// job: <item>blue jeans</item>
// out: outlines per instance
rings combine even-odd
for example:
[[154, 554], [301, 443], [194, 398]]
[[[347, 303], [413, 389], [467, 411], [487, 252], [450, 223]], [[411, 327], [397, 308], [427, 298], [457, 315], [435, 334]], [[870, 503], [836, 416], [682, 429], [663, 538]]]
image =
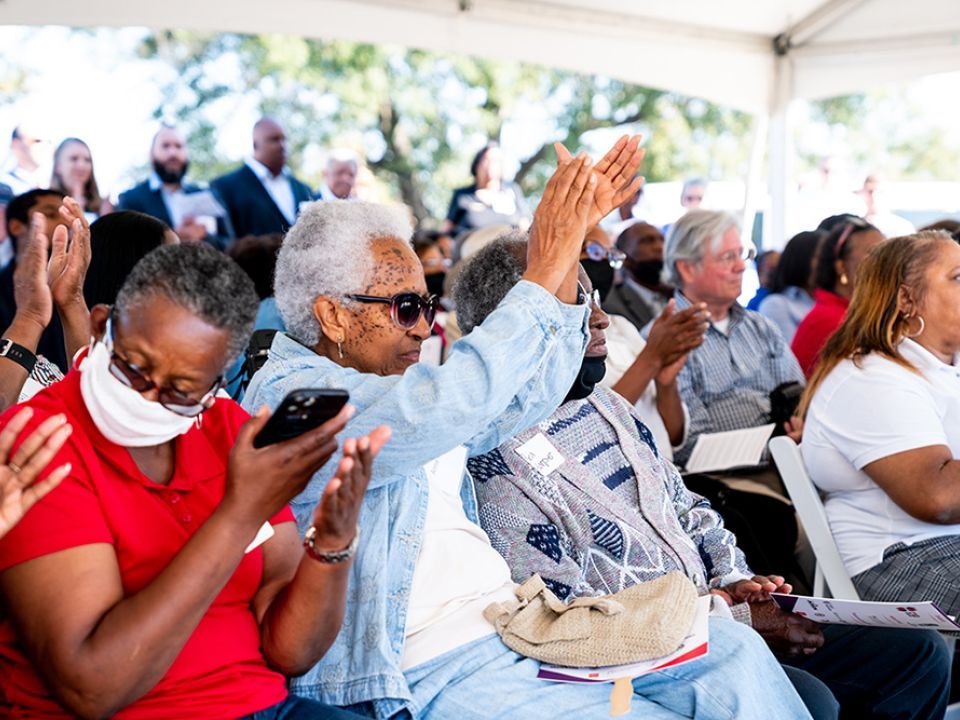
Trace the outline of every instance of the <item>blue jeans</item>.
[[313, 700], [298, 697], [290, 695], [285, 701], [247, 716], [241, 720], [361, 720], [361, 716], [341, 709], [325, 705]]
[[[508, 649], [496, 635], [473, 642], [405, 672], [413, 698], [409, 715], [418, 720], [469, 720], [561, 718], [609, 718], [611, 684], [573, 684], [549, 682], [536, 678], [540, 663], [523, 657]], [[810, 716], [781, 667], [758, 634], [750, 628], [730, 620], [710, 618], [710, 654], [686, 664], [636, 678], [629, 717], [651, 720], [690, 718], [709, 720], [771, 720], [810, 720]]]

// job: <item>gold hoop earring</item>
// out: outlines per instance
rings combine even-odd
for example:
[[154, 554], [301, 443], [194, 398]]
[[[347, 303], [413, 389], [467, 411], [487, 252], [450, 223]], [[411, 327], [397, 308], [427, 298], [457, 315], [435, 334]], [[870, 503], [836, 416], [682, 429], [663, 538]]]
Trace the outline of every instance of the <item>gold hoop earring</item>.
[[922, 316], [916, 315], [917, 316], [908, 317], [904, 319], [908, 322], [915, 317], [915, 318], [919, 320], [920, 324], [919, 330], [915, 333], [911, 333], [907, 332], [903, 335], [908, 338], [916, 338], [924, 332], [925, 328], [925, 322]]

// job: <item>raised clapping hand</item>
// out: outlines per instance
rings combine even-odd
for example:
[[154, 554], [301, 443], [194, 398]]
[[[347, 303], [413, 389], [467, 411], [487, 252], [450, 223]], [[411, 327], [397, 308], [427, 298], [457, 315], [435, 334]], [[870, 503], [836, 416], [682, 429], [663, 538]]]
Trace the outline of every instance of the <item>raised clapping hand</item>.
[[6, 534], [24, 515], [30, 508], [58, 485], [72, 470], [69, 462], [56, 468], [42, 481], [34, 482], [64, 444], [72, 431], [64, 415], [56, 415], [46, 420], [24, 440], [14, 453], [10, 453], [15, 441], [34, 413], [31, 408], [24, 408], [14, 415], [0, 433], [0, 470], [0, 537]]
[[62, 308], [74, 304], [83, 303], [83, 285], [91, 260], [91, 249], [89, 225], [78, 202], [71, 197], [66, 196], [59, 210], [61, 217], [69, 224], [69, 232], [66, 226], [58, 226], [53, 234], [48, 273], [48, 281], [55, 303]]
[[[625, 135], [620, 137], [614, 145], [592, 169], [597, 182], [590, 215], [587, 222], [587, 230], [593, 228], [608, 214], [628, 200], [639, 190], [644, 180], [635, 176], [644, 156], [644, 150], [639, 146], [643, 136], [638, 135], [632, 136]], [[572, 160], [570, 153], [562, 144], [558, 143], [554, 145], [561, 164]]]
[[334, 476], [328, 483], [313, 514], [313, 526], [317, 529], [313, 545], [318, 551], [335, 552], [346, 549], [354, 538], [362, 501], [372, 474], [373, 461], [381, 448], [389, 439], [391, 432], [388, 426], [380, 426], [366, 436], [344, 440], [343, 457]]
[[53, 302], [48, 282], [49, 240], [44, 232], [45, 220], [42, 214], [34, 213], [31, 219], [28, 235], [25, 244], [19, 248], [14, 275], [14, 295], [18, 315], [38, 325], [41, 331], [46, 328], [52, 318]]
[[[556, 295], [565, 288], [565, 280], [575, 276], [583, 240], [587, 230], [597, 181], [589, 159], [584, 154], [568, 160], [561, 159], [555, 172], [548, 182], [543, 196], [535, 213], [527, 249], [527, 268], [524, 279], [534, 282]], [[567, 302], [574, 302], [574, 297], [560, 297]]]

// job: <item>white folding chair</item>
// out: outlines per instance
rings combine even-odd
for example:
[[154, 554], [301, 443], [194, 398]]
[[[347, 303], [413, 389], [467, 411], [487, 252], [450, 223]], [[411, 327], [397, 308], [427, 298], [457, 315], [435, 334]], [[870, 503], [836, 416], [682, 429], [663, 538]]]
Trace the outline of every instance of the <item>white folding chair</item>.
[[790, 437], [782, 436], [770, 440], [769, 449], [813, 549], [816, 560], [816, 568], [813, 592], [815, 596], [832, 597], [839, 599], [859, 600], [859, 596], [847, 572], [832, 535], [820, 496], [807, 474], [799, 447]]

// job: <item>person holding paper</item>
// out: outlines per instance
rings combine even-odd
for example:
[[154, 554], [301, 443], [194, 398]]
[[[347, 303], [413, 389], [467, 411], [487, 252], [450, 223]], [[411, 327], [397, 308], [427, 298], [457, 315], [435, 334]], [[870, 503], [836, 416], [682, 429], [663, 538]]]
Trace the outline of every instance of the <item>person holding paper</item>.
[[[675, 298], [678, 309], [705, 302], [710, 315], [710, 323], [703, 344], [691, 352], [687, 362], [678, 375], [681, 396], [690, 413], [690, 425], [686, 442], [675, 454], [679, 464], [685, 464], [700, 433], [728, 431], [765, 425], [770, 421], [770, 393], [779, 385], [790, 382], [803, 383], [803, 375], [785, 340], [774, 323], [756, 312], [745, 310], [737, 303], [747, 262], [753, 257], [754, 249], [743, 244], [739, 224], [729, 212], [698, 210], [690, 211], [673, 224], [666, 240], [664, 280], [676, 288]], [[784, 429], [799, 440], [800, 427], [789, 422]]]
[[[838, 709], [847, 717], [932, 719], [946, 707], [950, 664], [942, 642], [933, 632], [879, 630], [833, 626], [822, 629], [799, 615], [782, 612], [769, 598], [770, 591], [791, 592], [782, 577], [755, 576], [722, 519], [703, 498], [688, 491], [674, 466], [663, 458], [654, 437], [634, 408], [618, 394], [597, 385], [605, 370], [607, 316], [596, 302], [591, 304], [591, 337], [578, 376], [561, 405], [550, 417], [481, 456], [467, 460], [478, 498], [480, 522], [495, 548], [504, 556], [517, 583], [537, 572], [558, 597], [566, 600], [616, 592], [675, 570], [687, 575], [703, 595], [715, 593], [715, 626], [732, 617], [755, 629], [783, 662], [789, 676], [815, 718], [836, 718]], [[454, 294], [466, 338], [508, 292], [524, 270], [524, 243], [507, 239], [483, 249], [464, 267]], [[593, 286], [583, 272], [579, 278], [589, 296]], [[717, 644], [711, 634], [711, 655]]]
[[960, 614], [960, 368], [960, 246], [948, 235], [934, 230], [878, 243], [861, 264], [857, 284], [843, 324], [824, 347], [819, 364], [802, 399], [808, 429], [801, 447], [810, 477], [825, 496], [825, 508], [840, 554], [862, 599], [884, 601], [935, 601], [947, 614]]
[[[610, 686], [551, 684], [537, 678], [541, 663], [509, 650], [482, 613], [491, 603], [515, 597], [509, 569], [478, 524], [473, 489], [465, 467], [468, 454], [482, 453], [550, 414], [576, 377], [587, 341], [588, 302], [577, 286], [578, 260], [586, 230], [640, 187], [633, 179], [642, 157], [638, 138], [621, 138], [596, 165], [558, 149], [560, 160], [534, 216], [525, 274], [481, 326], [453, 345], [446, 363], [435, 367], [419, 361], [421, 344], [429, 336], [437, 305], [427, 291], [423, 268], [411, 246], [409, 216], [401, 209], [357, 201], [317, 202], [306, 208], [283, 242], [277, 262], [275, 293], [288, 333], [276, 335], [266, 364], [254, 375], [244, 400], [246, 407], [275, 406], [292, 387], [340, 387], [348, 390], [356, 410], [354, 429], [390, 424], [395, 435], [379, 456], [361, 515], [364, 537], [353, 570], [343, 633], [316, 667], [291, 682], [293, 692], [340, 705], [361, 704], [368, 714], [381, 718], [489, 720], [609, 717]], [[748, 631], [733, 626], [709, 657], [634, 680], [633, 718], [769, 718], [769, 708], [783, 709], [782, 717], [807, 718], [803, 705], [762, 643]], [[321, 471], [293, 505], [301, 521], [331, 478]]]
[[149, 153], [153, 171], [145, 181], [120, 194], [117, 209], [138, 211], [155, 217], [172, 227], [182, 242], [206, 242], [221, 250], [230, 244], [233, 234], [226, 211], [211, 191], [183, 181], [190, 165], [185, 137], [176, 127], [164, 125], [155, 133]]

